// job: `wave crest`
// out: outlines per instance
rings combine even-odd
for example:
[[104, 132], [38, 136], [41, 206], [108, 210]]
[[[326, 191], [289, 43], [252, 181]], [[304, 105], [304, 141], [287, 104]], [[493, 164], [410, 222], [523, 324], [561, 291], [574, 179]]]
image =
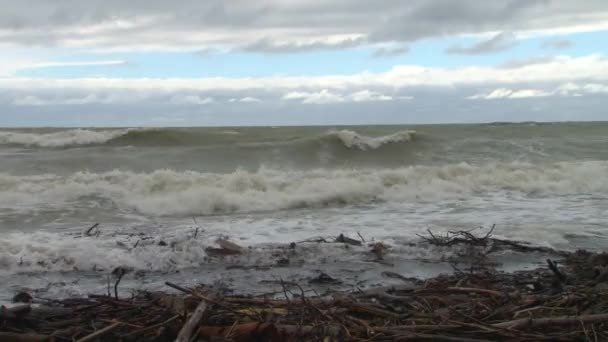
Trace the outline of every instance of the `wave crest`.
[[30, 133], [6, 131], [0, 131], [0, 144], [9, 145], [16, 145], [42, 147], [64, 147], [103, 144], [127, 134], [134, 129], [99, 130], [77, 129], [67, 130], [49, 133]]
[[416, 131], [408, 130], [401, 131], [387, 135], [376, 137], [365, 136], [351, 130], [332, 130], [324, 134], [324, 138], [336, 138], [346, 147], [352, 149], [358, 149], [363, 151], [374, 150], [386, 145], [393, 144], [406, 143], [412, 141], [416, 135]]

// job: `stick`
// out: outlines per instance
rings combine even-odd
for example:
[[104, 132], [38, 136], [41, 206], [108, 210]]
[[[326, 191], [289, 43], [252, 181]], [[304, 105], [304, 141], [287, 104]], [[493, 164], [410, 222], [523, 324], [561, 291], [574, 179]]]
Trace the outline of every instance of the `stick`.
[[77, 342], [85, 342], [92, 341], [111, 331], [115, 329], [123, 323], [117, 322], [102, 329], [98, 330], [93, 333], [86, 336], [76, 341]]
[[114, 289], [115, 299], [118, 299], [118, 286], [122, 278], [125, 275], [126, 271], [125, 273], [124, 269], [120, 268], [118, 275], [118, 278], [116, 282], [115, 281]]
[[91, 236], [91, 234], [92, 230], [98, 227], [99, 225], [99, 223], [96, 223], [88, 229], [85, 233], [87, 236]]
[[140, 329], [132, 332], [127, 335], [126, 336], [126, 337], [130, 337], [136, 335], [155, 329], [163, 326], [168, 324], [177, 319], [181, 316], [177, 315], [176, 315], [172, 317], [160, 323], [159, 323], [146, 327]]
[[182, 328], [179, 333], [177, 338], [174, 342], [189, 342], [196, 327], [202, 319], [204, 313], [207, 308], [207, 304], [205, 301], [201, 301], [190, 318]]
[[459, 292], [472, 293], [485, 294], [498, 297], [503, 297], [506, 295], [505, 294], [498, 291], [491, 290], [487, 289], [474, 288], [456, 287], [448, 287], [447, 289], [448, 291]]
[[9, 332], [0, 332], [0, 340], [8, 342], [53, 342], [54, 338], [50, 336], [41, 335], [33, 334], [24, 334]]
[[363, 243], [367, 242], [366, 241], [360, 233], [361, 232], [357, 232], [358, 236], [359, 236]]
[[566, 278], [564, 274], [559, 270], [557, 266], [552, 260], [548, 259], [547, 258], [547, 262], [550, 269], [555, 275], [560, 282], [563, 283], [566, 281]]
[[518, 329], [530, 327], [537, 327], [551, 325], [557, 326], [562, 325], [570, 325], [584, 323], [594, 323], [608, 321], [608, 314], [592, 314], [594, 315], [571, 316], [563, 316], [546, 318], [530, 319], [526, 318], [493, 324], [494, 327], [512, 329]]

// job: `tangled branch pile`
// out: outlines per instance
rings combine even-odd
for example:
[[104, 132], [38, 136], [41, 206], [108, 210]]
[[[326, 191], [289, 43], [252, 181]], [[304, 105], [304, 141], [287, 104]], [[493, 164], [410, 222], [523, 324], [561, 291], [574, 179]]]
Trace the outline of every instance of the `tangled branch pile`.
[[[24, 304], [2, 309], [0, 313], [0, 340], [29, 342], [52, 341], [314, 341], [370, 340], [377, 341], [409, 340], [456, 341], [573, 341], [608, 341], [608, 255], [579, 251], [574, 253], [564, 253], [561, 266], [548, 259], [548, 268], [511, 273], [491, 272], [460, 272], [398, 286], [330, 293], [308, 297], [300, 285], [282, 283], [283, 294], [280, 298], [246, 297], [231, 296], [226, 290], [216, 287], [201, 287], [189, 289], [170, 283], [166, 284], [179, 293], [141, 292], [128, 299], [108, 296], [91, 296], [79, 299], [47, 300], [44, 305]], [[457, 234], [435, 241], [439, 243], [464, 243], [487, 246], [490, 235], [481, 238], [464, 234]], [[438, 237], [432, 235], [426, 239], [431, 243]]]

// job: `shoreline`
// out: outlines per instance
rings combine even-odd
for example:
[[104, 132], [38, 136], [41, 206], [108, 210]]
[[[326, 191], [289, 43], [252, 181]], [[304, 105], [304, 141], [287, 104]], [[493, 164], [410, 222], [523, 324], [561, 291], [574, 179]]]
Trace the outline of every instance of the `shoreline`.
[[[507, 272], [497, 270], [495, 265], [488, 261], [491, 254], [505, 249], [519, 249], [526, 245], [517, 242], [491, 238], [491, 230], [485, 235], [477, 236], [467, 231], [453, 232], [441, 237], [431, 233], [420, 237], [428, 244], [460, 249], [461, 262], [453, 264], [453, 272], [421, 280], [392, 275], [397, 282], [387, 286], [335, 290], [341, 281], [324, 272], [307, 283], [296, 283], [279, 279], [280, 292], [257, 297], [234, 294], [225, 284], [217, 283], [193, 287], [167, 282], [163, 291], [134, 291], [129, 297], [119, 293], [120, 281], [125, 271], [119, 268], [114, 271], [116, 280], [105, 294], [93, 294], [83, 298], [43, 299], [22, 293], [14, 299], [19, 302], [2, 308], [0, 318], [3, 322], [0, 332], [3, 341], [114, 341], [120, 339], [127, 341], [172, 341], [183, 335], [197, 336], [199, 340], [268, 341], [301, 340], [396, 340], [486, 341], [490, 340], [525, 341], [542, 339], [563, 340], [602, 340], [608, 338], [608, 255], [583, 251], [570, 252], [545, 250], [541, 247], [524, 247], [529, 256], [552, 251], [555, 257], [546, 259], [546, 266], [530, 270]], [[239, 253], [241, 246], [223, 240], [211, 253], [218, 253], [219, 257]], [[379, 264], [389, 252], [390, 247], [378, 242], [367, 245]], [[361, 241], [340, 235], [333, 243], [361, 246]], [[312, 284], [321, 285], [327, 289], [322, 293], [308, 290]], [[298, 247], [291, 243], [287, 248]]]

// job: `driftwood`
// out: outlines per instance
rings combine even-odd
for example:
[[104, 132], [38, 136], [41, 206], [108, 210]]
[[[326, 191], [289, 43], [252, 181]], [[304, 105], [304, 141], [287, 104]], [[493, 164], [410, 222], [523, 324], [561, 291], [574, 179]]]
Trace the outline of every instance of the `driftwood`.
[[590, 323], [608, 322], [608, 314], [597, 314], [595, 315], [567, 316], [563, 316], [547, 318], [530, 319], [528, 318], [499, 323], [492, 325], [495, 327], [509, 329], [538, 328], [538, 327], [564, 325], [576, 325]]
[[205, 301], [201, 301], [194, 312], [189, 319], [184, 325], [180, 331], [176, 340], [176, 342], [189, 342], [196, 328], [200, 323], [204, 314], [207, 309], [207, 304]]
[[0, 332], [0, 341], [7, 342], [51, 342], [55, 341], [53, 337], [49, 336], [33, 334], [23, 334], [8, 332]]
[[116, 322], [102, 329], [96, 331], [76, 341], [79, 342], [90, 342], [102, 337], [104, 335], [119, 327], [121, 324], [120, 322]]
[[224, 239], [217, 239], [216, 244], [221, 247], [217, 248], [213, 247], [209, 247], [205, 249], [206, 253], [210, 256], [221, 256], [240, 255], [246, 252], [244, 248], [234, 243]]

